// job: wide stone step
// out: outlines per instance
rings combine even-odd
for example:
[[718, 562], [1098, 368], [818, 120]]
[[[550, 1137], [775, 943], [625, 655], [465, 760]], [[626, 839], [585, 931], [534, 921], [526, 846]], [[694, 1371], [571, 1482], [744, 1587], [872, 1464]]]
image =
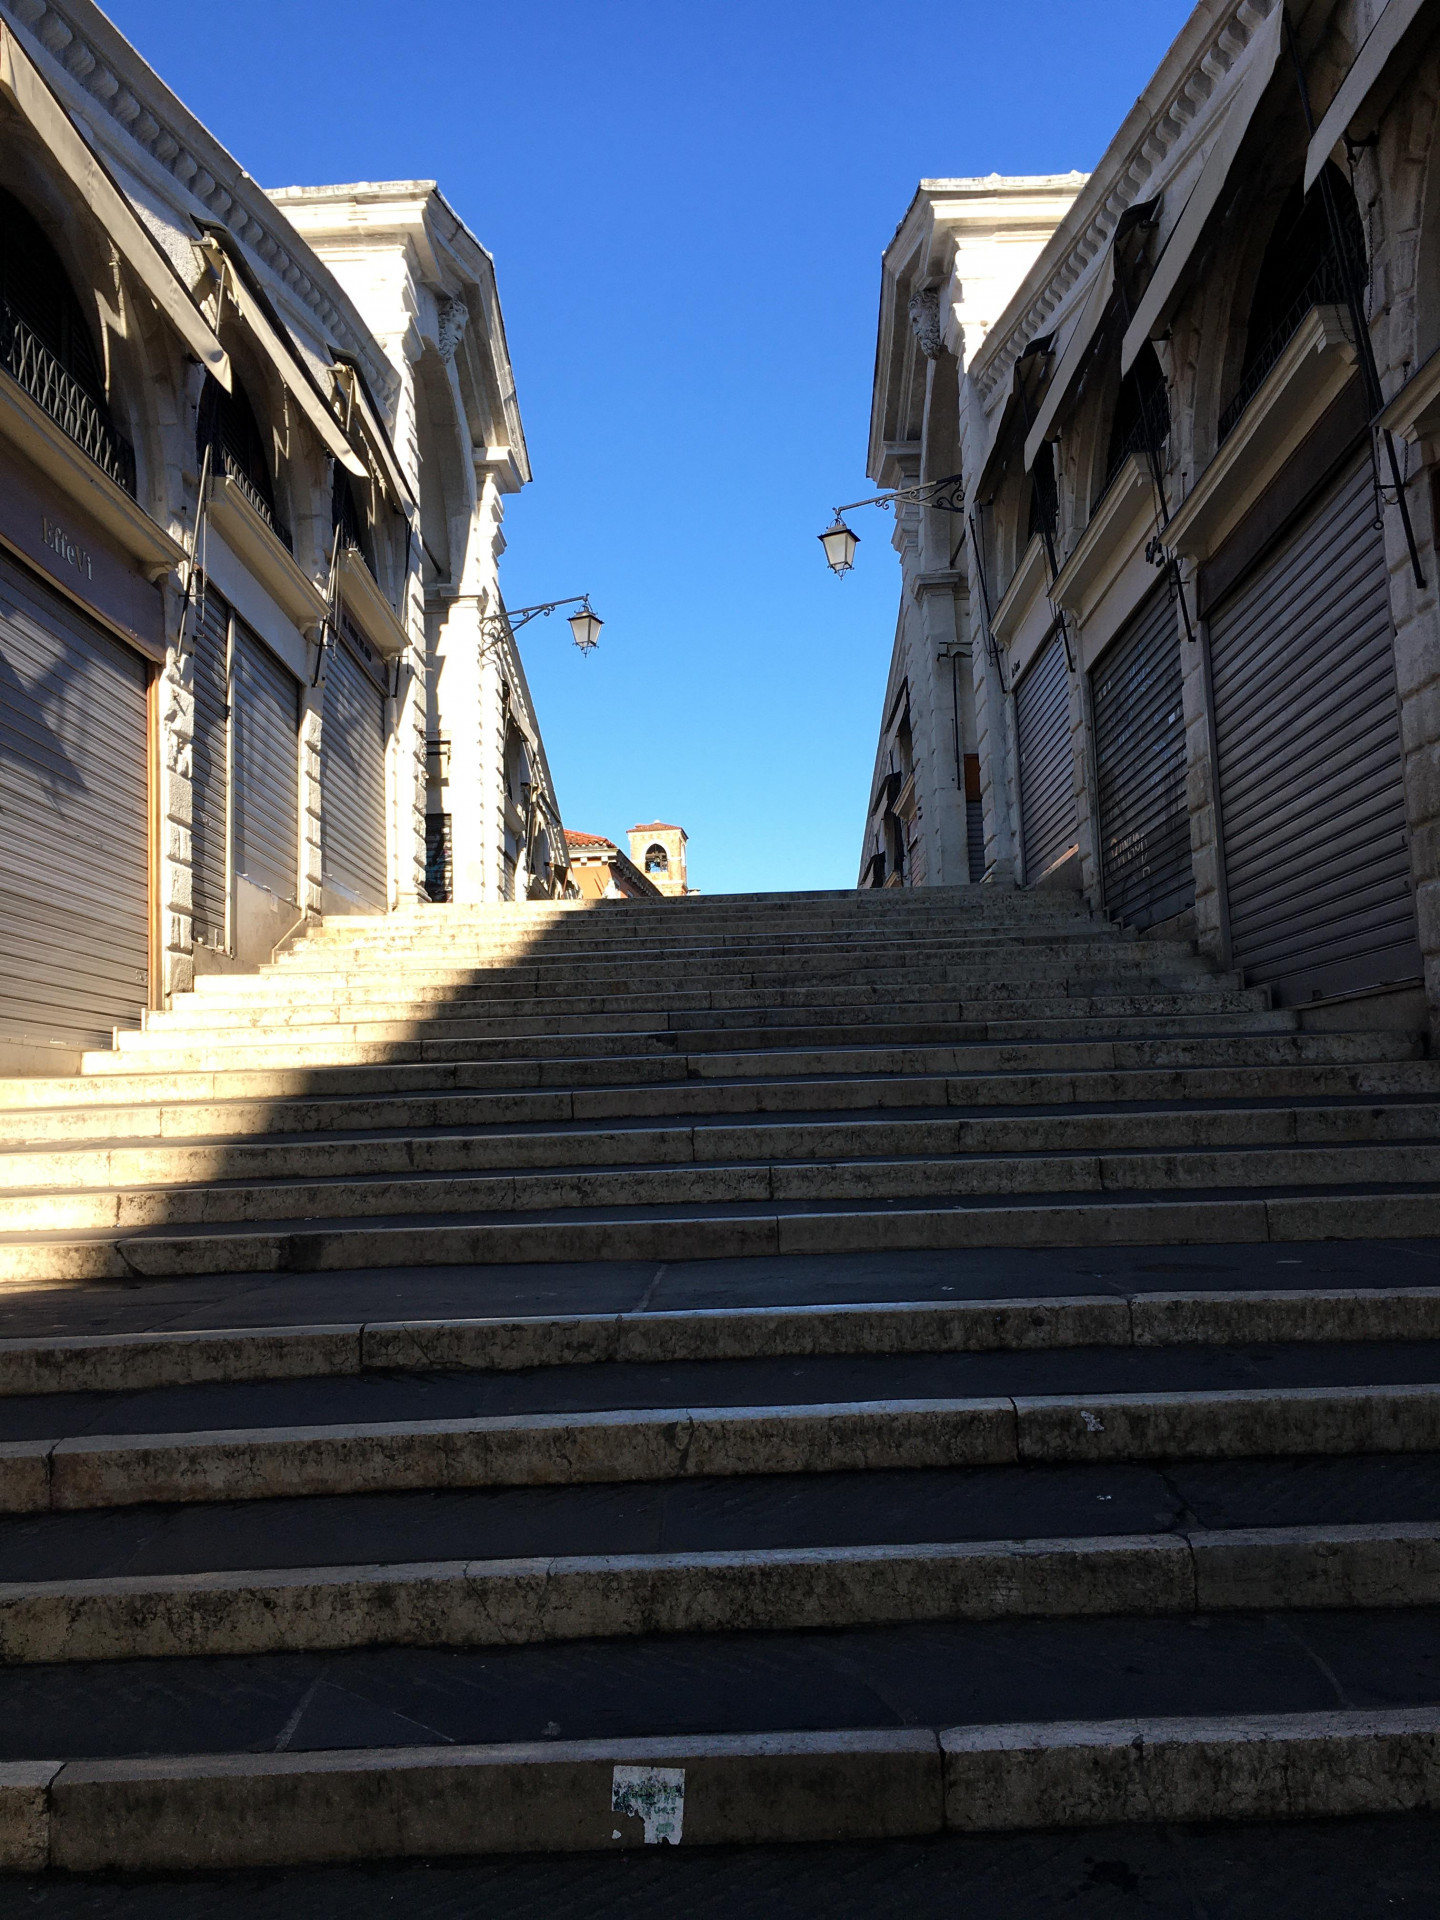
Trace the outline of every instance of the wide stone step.
[[0, 1197], [48, 1188], [75, 1190], [197, 1185], [213, 1181], [353, 1179], [545, 1168], [701, 1165], [763, 1157], [772, 1160], [1072, 1152], [1187, 1152], [1195, 1149], [1440, 1142], [1440, 1101], [1378, 1106], [1250, 1106], [1238, 1109], [1089, 1113], [1077, 1106], [1048, 1114], [966, 1120], [938, 1116], [899, 1120], [610, 1129], [579, 1121], [560, 1131], [415, 1134], [336, 1141], [310, 1139], [262, 1144], [222, 1141], [191, 1147], [168, 1145], [0, 1153]]
[[[1290, 1287], [998, 1296], [971, 1300], [686, 1309], [638, 1308], [607, 1313], [453, 1318], [173, 1330], [0, 1339], [0, 1397], [145, 1393], [156, 1388], [259, 1381], [332, 1379], [367, 1374], [506, 1372], [612, 1363], [644, 1365], [817, 1356], [1049, 1351], [1053, 1349], [1440, 1341], [1440, 1287], [1420, 1285], [1334, 1287], [1299, 1284]], [[1275, 1515], [1246, 1509], [1256, 1525]], [[1327, 1509], [1308, 1518], [1346, 1518]]]
[[587, 1138], [507, 1155], [508, 1164], [484, 1171], [461, 1170], [486, 1156], [437, 1148], [435, 1164], [416, 1169], [431, 1156], [401, 1152], [406, 1170], [389, 1174], [353, 1154], [351, 1172], [331, 1175], [316, 1168], [270, 1176], [265, 1161], [253, 1171], [239, 1168], [213, 1184], [0, 1192], [0, 1233], [266, 1224], [283, 1221], [608, 1208], [700, 1207], [841, 1201], [1122, 1193], [1440, 1182], [1440, 1129], [1429, 1111], [1420, 1121], [1426, 1136], [1335, 1141], [1333, 1133], [1307, 1143], [1265, 1144], [1263, 1138], [1220, 1147], [1194, 1142], [1167, 1148], [993, 1145], [917, 1151], [904, 1157], [819, 1158], [803, 1160], [804, 1140], [754, 1142], [769, 1158], [697, 1157], [689, 1134], [678, 1130], [658, 1141], [675, 1159], [641, 1158], [650, 1136], [616, 1146], [633, 1148], [623, 1162], [586, 1161]]
[[720, 1203], [485, 1212], [342, 1220], [84, 1230], [4, 1236], [0, 1241], [0, 1280], [13, 1286], [66, 1286], [94, 1280], [137, 1282], [214, 1275], [344, 1272], [406, 1268], [590, 1261], [660, 1261], [891, 1252], [915, 1249], [1253, 1244], [1268, 1241], [1405, 1239], [1440, 1234], [1440, 1199], [1433, 1182], [1158, 1192], [1090, 1189], [986, 1195]]
[[[1208, 1059], [1256, 1059], [1256, 1049], [1275, 1048], [1268, 1059], [1373, 1059], [1380, 1036], [1298, 1033], [1280, 1024], [1289, 1014], [1222, 1018], [1220, 1026], [1170, 1032], [1164, 1020], [1137, 1022], [1134, 1032], [1115, 1034], [1112, 1022], [1082, 1023], [1081, 1033], [982, 1032], [898, 1039], [869, 1026], [785, 1036], [790, 1044], [779, 1047], [775, 1033], [716, 1035], [710, 1047], [697, 1046], [694, 1036], [655, 1034], [496, 1040], [209, 1039], [191, 1044], [139, 1035], [131, 1047], [81, 1056], [85, 1075], [164, 1075], [292, 1067], [334, 1068], [411, 1064], [468, 1066], [485, 1072], [479, 1083], [498, 1087], [581, 1085], [641, 1079], [728, 1078], [736, 1075], [982, 1071], [988, 1067], [1205, 1063]], [[1301, 1053], [1285, 1052], [1300, 1042], [1312, 1043]]]
[[960, 1041], [1069, 1039], [1136, 1031], [1146, 1034], [1293, 1032], [1299, 1023], [1293, 1010], [1235, 1012], [1202, 1008], [1197, 1011], [1038, 1015], [1000, 1018], [917, 1018], [908, 1013], [879, 1018], [713, 1026], [609, 1016], [557, 1023], [487, 1018], [470, 1020], [447, 1018], [321, 1022], [277, 1020], [263, 1024], [186, 1027], [154, 1024], [145, 1031], [118, 1033], [118, 1051], [124, 1055], [176, 1054], [191, 1048], [207, 1050], [228, 1046], [249, 1051], [293, 1045], [306, 1048], [334, 1043], [337, 1049], [380, 1042], [456, 1045], [472, 1058], [550, 1058], [558, 1054], [593, 1055], [684, 1046], [690, 1051], [793, 1045], [799, 1047], [862, 1045], [875, 1041], [901, 1046], [942, 1045]]
[[328, 997], [268, 1003], [199, 1002], [186, 995], [169, 1012], [149, 1016], [146, 1033], [290, 1030], [305, 1026], [327, 1031], [362, 1023], [406, 1023], [412, 1031], [498, 1033], [545, 1032], [642, 1031], [658, 1028], [679, 1032], [740, 1027], [790, 1030], [864, 1009], [870, 1017], [908, 1022], [1007, 1021], [1021, 1015], [1032, 1020], [1241, 1015], [1270, 1011], [1262, 990], [1034, 994], [1021, 992], [965, 999], [912, 989], [895, 998], [861, 989], [834, 989], [826, 993], [745, 996], [732, 1002], [722, 995], [586, 996], [496, 1002], [484, 994], [404, 1000], [357, 996], [339, 1003]]
[[[310, 1074], [198, 1075], [166, 1083], [164, 1097], [143, 1099], [151, 1084], [141, 1076], [134, 1105], [109, 1105], [126, 1081], [60, 1083], [59, 1101], [68, 1089], [77, 1104], [0, 1108], [0, 1144], [7, 1148], [46, 1144], [249, 1139], [259, 1136], [641, 1120], [700, 1120], [758, 1114], [805, 1116], [962, 1108], [972, 1119], [1022, 1106], [1062, 1112], [1072, 1102], [1082, 1107], [1228, 1102], [1397, 1100], [1409, 1095], [1440, 1095], [1440, 1061], [1416, 1059], [1361, 1065], [1246, 1066], [1105, 1072], [1020, 1072], [989, 1074], [738, 1080], [537, 1092], [425, 1092], [426, 1068], [348, 1069], [345, 1083], [374, 1090], [310, 1099], [293, 1090], [311, 1080]], [[242, 1076], [254, 1097], [206, 1099]]]

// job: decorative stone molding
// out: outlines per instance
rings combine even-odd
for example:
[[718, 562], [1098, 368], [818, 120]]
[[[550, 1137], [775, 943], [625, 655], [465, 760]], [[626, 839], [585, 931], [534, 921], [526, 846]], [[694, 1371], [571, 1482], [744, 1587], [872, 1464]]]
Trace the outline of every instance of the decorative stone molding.
[[469, 321], [469, 308], [462, 297], [437, 295], [438, 329], [437, 345], [442, 358], [449, 362], [454, 360]]
[[1136, 135], [1128, 161], [1116, 164], [1108, 192], [1097, 174], [1094, 188], [1103, 195], [1093, 214], [1070, 248], [1053, 262], [1050, 273], [1009, 328], [994, 355], [974, 376], [986, 412], [1002, 390], [1008, 391], [1014, 363], [1029, 341], [1047, 330], [1048, 322], [1098, 253], [1108, 243], [1120, 214], [1132, 203], [1154, 191], [1151, 182], [1191, 121], [1242, 57], [1269, 10], [1261, 0], [1239, 0], [1231, 13], [1220, 23], [1148, 123]]
[[941, 288], [936, 286], [918, 289], [911, 296], [908, 308], [910, 323], [921, 352], [928, 360], [936, 360], [944, 349], [943, 328], [940, 309]]

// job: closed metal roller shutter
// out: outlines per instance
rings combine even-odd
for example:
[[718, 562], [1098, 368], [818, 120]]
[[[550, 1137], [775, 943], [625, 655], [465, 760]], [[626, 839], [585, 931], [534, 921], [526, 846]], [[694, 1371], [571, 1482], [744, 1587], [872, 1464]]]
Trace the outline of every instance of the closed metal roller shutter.
[[1186, 786], [1186, 752], [1181, 655], [1174, 603], [1164, 586], [1153, 594], [1092, 671], [1091, 682], [1104, 900], [1107, 910], [1122, 923], [1140, 928], [1152, 927], [1193, 905], [1194, 893]]
[[1210, 617], [1209, 631], [1232, 962], [1288, 1003], [1414, 977], [1422, 973], [1411, 885], [1388, 586], [1381, 534], [1375, 528], [1370, 463], [1365, 457], [1352, 464], [1290, 535]]
[[321, 755], [323, 876], [325, 884], [364, 910], [384, 910], [387, 905], [386, 864], [385, 698], [364, 666], [342, 638], [330, 651], [324, 688]]
[[1015, 696], [1019, 760], [1022, 843], [1025, 879], [1032, 882], [1073, 843], [1076, 823], [1069, 680], [1063, 637], [1057, 632], [1043, 647], [1017, 687]]
[[195, 941], [217, 948], [227, 948], [230, 856], [229, 837], [229, 632], [231, 612], [227, 602], [207, 585], [195, 609], [192, 643], [192, 683], [195, 706], [192, 758], [192, 892]]
[[114, 1027], [136, 1027], [149, 994], [149, 847], [146, 665], [8, 560], [0, 558], [0, 1030], [7, 1038], [69, 1046], [108, 1045]]
[[244, 624], [236, 619], [232, 660], [235, 821], [235, 871], [254, 885], [266, 889], [286, 904], [298, 902], [298, 737], [300, 688], [297, 681]]

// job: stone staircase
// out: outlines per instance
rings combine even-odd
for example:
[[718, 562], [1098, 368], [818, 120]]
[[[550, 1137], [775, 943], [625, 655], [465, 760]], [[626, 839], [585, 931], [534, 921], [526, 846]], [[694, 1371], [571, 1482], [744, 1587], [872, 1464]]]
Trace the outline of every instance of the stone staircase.
[[1313, 1031], [1179, 942], [1130, 937], [1053, 897], [973, 889], [419, 912], [317, 927], [255, 977], [215, 977], [70, 1079], [0, 1085], [0, 1869], [145, 1870], [689, 1842], [808, 1841], [1133, 1821], [1344, 1815], [1440, 1804], [1440, 1239], [1440, 1071], [1420, 1035]]

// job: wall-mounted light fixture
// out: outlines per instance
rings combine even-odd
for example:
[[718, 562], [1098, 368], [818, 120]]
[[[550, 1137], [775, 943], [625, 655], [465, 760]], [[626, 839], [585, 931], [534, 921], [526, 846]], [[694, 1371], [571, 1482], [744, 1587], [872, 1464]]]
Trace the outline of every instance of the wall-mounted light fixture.
[[509, 634], [512, 638], [516, 630], [538, 616], [548, 616], [561, 607], [578, 604], [577, 611], [568, 617], [575, 645], [586, 655], [598, 645], [600, 631], [604, 623], [592, 609], [588, 595], [574, 596], [510, 611], [502, 608], [500, 612], [483, 617], [481, 623], [482, 638], [491, 646]]
[[837, 576], [842, 576], [852, 568], [859, 537], [844, 521], [844, 513], [872, 505], [887, 509], [897, 504], [917, 504], [948, 512], [962, 512], [964, 508], [963, 476], [953, 475], [939, 480], [896, 489], [837, 507], [833, 524], [819, 535], [828, 565]]

